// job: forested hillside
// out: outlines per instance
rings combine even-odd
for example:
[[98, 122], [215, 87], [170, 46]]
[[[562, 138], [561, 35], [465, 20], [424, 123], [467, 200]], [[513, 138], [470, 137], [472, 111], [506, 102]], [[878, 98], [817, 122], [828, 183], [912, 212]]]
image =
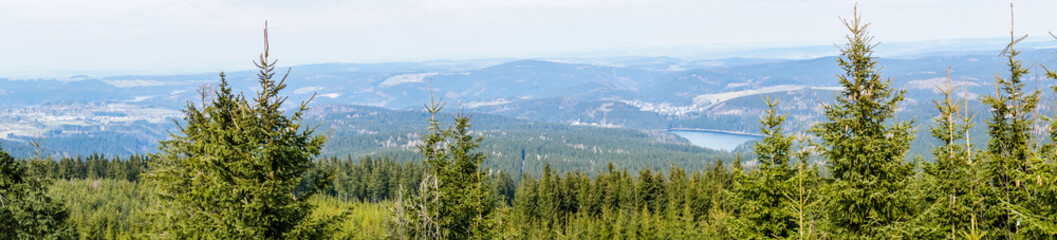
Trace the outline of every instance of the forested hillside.
[[[1033, 74], [1057, 81], [1051, 64], [1024, 62], [1013, 31], [997, 66], [982, 66], [974, 71], [994, 70], [994, 90], [982, 95], [971, 94], [971, 79], [953, 77], [951, 68], [940, 66], [900, 66], [898, 61], [880, 61], [874, 54], [877, 42], [856, 8], [853, 17], [841, 20], [848, 31], [837, 58], [828, 60], [840, 73], [817, 86], [749, 94], [679, 96], [714, 112], [687, 119], [637, 110], [631, 101], [593, 100], [578, 102], [558, 98], [553, 88], [539, 88], [524, 92], [546, 97], [503, 107], [485, 106], [486, 111], [509, 116], [474, 113], [443, 99], [452, 88], [514, 88], [538, 85], [502, 75], [506, 72], [553, 66], [547, 62], [521, 61], [475, 71], [499, 80], [492, 85], [477, 85], [460, 74], [437, 77], [461, 83], [444, 91], [429, 85], [424, 109], [404, 111], [349, 105], [311, 106], [320, 89], [305, 99], [289, 98], [289, 74], [276, 70], [265, 22], [263, 52], [257, 57], [253, 91], [240, 91], [224, 72], [219, 74], [220, 83], [185, 105], [166, 138], [156, 143], [158, 150], [149, 154], [64, 156], [50, 154], [45, 147], [49, 140], [40, 136], [10, 149], [0, 145], [0, 239], [1057, 239], [1057, 124], [1056, 101], [1044, 98], [1057, 88], [1029, 87]], [[667, 133], [629, 128], [571, 126], [558, 120], [532, 121], [526, 119], [579, 117], [538, 113], [531, 109], [554, 105], [587, 114], [591, 123], [651, 127], [734, 125], [733, 121], [754, 121], [726, 128], [756, 132], [763, 137], [740, 151], [728, 152], [695, 147]], [[613, 97], [627, 94], [636, 84], [610, 78], [650, 73], [588, 66], [570, 66], [589, 75], [584, 83], [564, 75], [544, 75], [569, 82], [563, 92]], [[887, 64], [943, 73], [926, 92], [903, 85], [883, 71]], [[707, 84], [649, 91], [666, 92], [719, 87]], [[709, 78], [703, 71], [667, 80], [686, 81], [691, 77]], [[7, 153], [7, 149], [28, 152], [18, 159]], [[809, 68], [796, 81], [812, 81]], [[736, 116], [707, 122], [716, 113]], [[745, 60], [755, 64], [778, 64], [773, 62]], [[817, 96], [829, 100], [804, 103]]]
[[[533, 174], [541, 172], [545, 162], [549, 162], [559, 170], [593, 172], [611, 162], [632, 169], [666, 169], [673, 164], [695, 168], [703, 168], [717, 159], [729, 162], [734, 157], [732, 153], [693, 146], [677, 136], [661, 131], [649, 131], [615, 128], [603, 128], [546, 123], [515, 119], [485, 114], [467, 114], [474, 119], [471, 134], [484, 138], [478, 151], [489, 155], [483, 165], [497, 170], [518, 173], [524, 170]], [[422, 139], [421, 123], [429, 118], [429, 113], [422, 111], [394, 111], [370, 107], [340, 106], [323, 106], [311, 110], [323, 113], [308, 119], [310, 123], [321, 123], [320, 128], [333, 130], [324, 151], [324, 155], [341, 157], [356, 156], [392, 157], [401, 161], [421, 162], [416, 151]], [[455, 115], [443, 113], [436, 116], [440, 119], [453, 119]]]

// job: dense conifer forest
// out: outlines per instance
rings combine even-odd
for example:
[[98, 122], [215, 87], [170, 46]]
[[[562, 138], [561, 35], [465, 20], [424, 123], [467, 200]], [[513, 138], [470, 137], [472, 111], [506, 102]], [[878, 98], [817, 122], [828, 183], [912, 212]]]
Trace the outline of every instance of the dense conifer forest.
[[[1007, 72], [996, 74], [996, 91], [982, 97], [990, 112], [968, 112], [966, 95], [948, 78], [935, 99], [934, 124], [925, 129], [939, 143], [931, 148], [934, 161], [925, 161], [907, 154], [916, 135], [911, 122], [895, 117], [906, 92], [892, 85], [873, 55], [876, 42], [857, 12], [844, 22], [849, 33], [836, 63], [845, 72], [833, 79], [843, 87], [822, 110], [827, 119], [802, 132], [792, 132], [778, 97], [761, 98], [769, 108], [759, 120], [762, 139], [753, 144], [751, 156], [734, 155], [729, 161], [709, 159], [700, 165], [649, 168], [612, 161], [599, 170], [583, 171], [567, 163], [544, 163], [540, 170], [518, 171], [513, 167], [494, 168], [485, 163], [492, 157], [482, 151], [483, 134], [475, 134], [472, 115], [442, 113], [445, 103], [431, 96], [425, 110], [431, 117], [420, 125], [421, 139], [415, 156], [325, 156], [322, 149], [332, 134], [302, 121], [309, 101], [290, 107], [283, 94], [286, 77], [275, 72], [275, 61], [270, 59], [265, 28], [265, 48], [257, 63], [260, 91], [246, 95], [234, 92], [224, 78], [208, 101], [187, 104], [179, 129], [152, 154], [125, 156], [91, 156], [54, 159], [41, 155], [17, 160], [0, 149], [0, 239], [1055, 239], [1057, 234], [1057, 116], [1037, 116], [1037, 106], [1057, 103], [1040, 101], [1039, 91], [1025, 91], [1026, 63], [1019, 62], [1014, 34], [1002, 55], [1008, 58]], [[988, 119], [985, 137], [970, 132], [976, 118]], [[1039, 122], [1047, 127], [1043, 136], [1033, 136], [1031, 126]], [[1057, 72], [1047, 69], [1044, 75], [1057, 80]], [[983, 137], [987, 145], [972, 144]]]

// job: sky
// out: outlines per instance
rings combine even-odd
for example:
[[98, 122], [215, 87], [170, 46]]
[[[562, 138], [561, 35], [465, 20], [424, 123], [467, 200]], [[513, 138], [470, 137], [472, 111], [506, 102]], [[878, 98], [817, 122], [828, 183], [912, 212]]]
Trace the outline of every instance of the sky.
[[[268, 20], [272, 53], [284, 65], [336, 62], [380, 62], [501, 58], [541, 58], [603, 53], [678, 56], [692, 49], [717, 52], [725, 49], [828, 45], [843, 42], [846, 31], [839, 18], [851, 18], [856, 1], [839, 0], [321, 0], [299, 1], [267, 0], [0, 0], [0, 78], [66, 77], [76, 75], [200, 73], [249, 69], [262, 48], [261, 31]], [[864, 21], [871, 22], [870, 32], [883, 42], [915, 42], [948, 39], [1009, 38], [1009, 2], [996, 0], [865, 0], [856, 2]], [[1015, 2], [1016, 35], [1028, 34], [1044, 41], [1048, 31], [1057, 32], [1057, 1], [1032, 0]]]

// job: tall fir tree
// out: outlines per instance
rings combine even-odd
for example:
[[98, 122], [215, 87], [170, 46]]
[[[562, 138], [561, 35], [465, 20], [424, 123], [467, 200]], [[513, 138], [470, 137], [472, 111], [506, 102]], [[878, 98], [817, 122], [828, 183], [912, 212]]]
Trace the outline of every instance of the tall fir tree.
[[780, 238], [789, 237], [796, 224], [792, 215], [785, 208], [785, 197], [793, 191], [787, 183], [792, 174], [789, 164], [793, 137], [783, 134], [783, 125], [785, 121], [786, 115], [777, 113], [777, 101], [768, 96], [764, 101], [768, 107], [760, 122], [760, 130], [764, 138], [754, 143], [753, 150], [757, 157], [756, 169], [747, 175], [743, 182], [738, 185], [737, 194], [741, 210], [740, 225], [743, 229], [741, 238], [759, 239]]
[[823, 155], [828, 161], [827, 165], [833, 179], [827, 199], [828, 219], [831, 233], [840, 238], [888, 238], [889, 234], [898, 233], [898, 227], [911, 214], [907, 192], [907, 186], [914, 167], [903, 159], [913, 139], [912, 122], [896, 120], [897, 105], [904, 99], [905, 90], [893, 90], [890, 86], [892, 79], [883, 79], [879, 72], [876, 59], [872, 54], [875, 46], [866, 29], [868, 25], [861, 22], [857, 8], [851, 21], [844, 20], [844, 24], [851, 33], [838, 61], [845, 74], [837, 76], [843, 89], [832, 104], [823, 105], [827, 121], [819, 123], [810, 130], [821, 139], [820, 145], [824, 150]]
[[[320, 152], [327, 137], [315, 133], [315, 128], [302, 126], [302, 115], [309, 101], [302, 102], [295, 112], [288, 116], [282, 106], [288, 98], [278, 95], [285, 87], [286, 75], [276, 82], [274, 68], [275, 62], [270, 60], [266, 26], [264, 32], [264, 50], [257, 62], [260, 89], [252, 100], [233, 93], [223, 74], [214, 99], [200, 109], [190, 102], [185, 109], [184, 124], [178, 124], [180, 132], [171, 134], [169, 140], [162, 141], [148, 180], [158, 191], [169, 211], [162, 214], [162, 222], [172, 224], [168, 237], [183, 238], [256, 239], [320, 238], [328, 235], [329, 226], [340, 220], [344, 215], [340, 213], [323, 218], [310, 218], [313, 206], [308, 200], [329, 181], [329, 177], [316, 177], [313, 182], [302, 183], [302, 176], [313, 167], [313, 160]], [[302, 191], [294, 191], [300, 183], [307, 185]]]

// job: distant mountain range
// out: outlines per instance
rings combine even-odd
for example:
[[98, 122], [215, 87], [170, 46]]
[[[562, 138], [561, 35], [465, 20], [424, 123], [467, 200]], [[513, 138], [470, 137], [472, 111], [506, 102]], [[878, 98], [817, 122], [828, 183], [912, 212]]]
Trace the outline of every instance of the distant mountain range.
[[[836, 75], [842, 73], [834, 56], [802, 59], [756, 58], [689, 59], [667, 57], [631, 57], [540, 59], [498, 59], [367, 64], [333, 63], [291, 66], [286, 93], [292, 102], [304, 101], [315, 94], [314, 106], [370, 106], [388, 110], [417, 110], [429, 99], [430, 81], [435, 95], [448, 103], [448, 110], [499, 116], [514, 119], [558, 124], [646, 130], [677, 128], [701, 128], [748, 132], [754, 132], [763, 107], [761, 96], [770, 95], [782, 98], [781, 109], [790, 113], [794, 129], [808, 126], [820, 117], [820, 104], [831, 101], [835, 90], [839, 90]], [[0, 80], [0, 139], [6, 147], [26, 156], [26, 139], [39, 135], [62, 145], [49, 147], [53, 154], [87, 154], [91, 148], [62, 139], [91, 139], [103, 136], [118, 145], [134, 145], [117, 148], [99, 148], [110, 155], [150, 151], [157, 139], [166, 137], [165, 129], [174, 127], [171, 121], [187, 103], [198, 104], [200, 88], [219, 83], [218, 72], [186, 75], [89, 77], [77, 76], [64, 79]], [[917, 120], [920, 138], [924, 138], [934, 109], [932, 102], [949, 66], [956, 85], [968, 84], [971, 97], [993, 93], [995, 74], [1004, 75], [1006, 59], [997, 52], [952, 51], [946, 46], [908, 52], [895, 58], [881, 58], [882, 75], [893, 78], [893, 86], [907, 89], [907, 99], [901, 107], [900, 118]], [[1025, 48], [1019, 59], [1027, 66], [1033, 66], [1028, 88], [1048, 91], [1054, 81], [1043, 78], [1041, 66], [1057, 67], [1054, 48]], [[257, 89], [255, 71], [226, 72], [228, 80], [237, 91], [251, 92]], [[1053, 94], [1045, 94], [1039, 113], [1050, 114], [1054, 106]], [[981, 113], [987, 110], [974, 101], [972, 108]], [[805, 52], [822, 51], [808, 47]]]

